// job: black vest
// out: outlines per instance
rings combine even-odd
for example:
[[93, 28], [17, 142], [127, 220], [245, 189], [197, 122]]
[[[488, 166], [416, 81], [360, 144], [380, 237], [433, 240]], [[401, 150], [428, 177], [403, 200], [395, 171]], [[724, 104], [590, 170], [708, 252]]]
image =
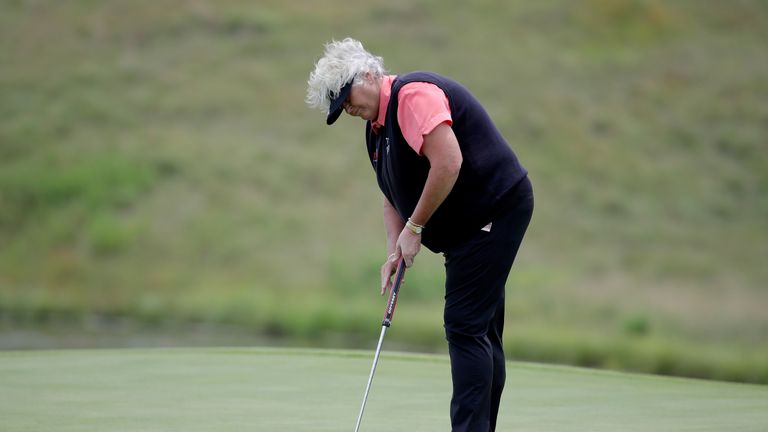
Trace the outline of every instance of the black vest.
[[505, 202], [506, 196], [517, 183], [526, 176], [527, 172], [493, 123], [486, 111], [468, 90], [455, 81], [430, 72], [415, 72], [397, 77], [392, 84], [392, 90], [384, 125], [377, 133], [373, 132], [370, 120], [365, 128], [368, 153], [376, 174], [379, 187], [404, 220], [411, 216], [422, 193], [430, 167], [428, 159], [419, 155], [410, 147], [401, 133], [397, 118], [398, 93], [405, 84], [412, 82], [426, 82], [434, 84], [445, 92], [450, 106], [453, 131], [457, 138], [462, 153], [463, 161], [457, 181], [452, 190], [427, 223], [422, 235], [422, 244], [434, 252], [441, 252], [464, 241], [471, 235], [493, 220], [494, 215], [512, 203]]

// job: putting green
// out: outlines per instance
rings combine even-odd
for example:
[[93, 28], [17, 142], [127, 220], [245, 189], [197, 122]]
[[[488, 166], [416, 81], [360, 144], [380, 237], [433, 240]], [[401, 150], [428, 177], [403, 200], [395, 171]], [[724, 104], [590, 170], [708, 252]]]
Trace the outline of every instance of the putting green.
[[[371, 352], [209, 348], [201, 349], [100, 350], [0, 352], [0, 428], [3, 432], [128, 431], [353, 431], [372, 358]], [[499, 431], [768, 431], [768, 387], [637, 375], [510, 362], [499, 427]], [[384, 352], [381, 358], [360, 431], [449, 431], [447, 415], [450, 389], [447, 358]]]

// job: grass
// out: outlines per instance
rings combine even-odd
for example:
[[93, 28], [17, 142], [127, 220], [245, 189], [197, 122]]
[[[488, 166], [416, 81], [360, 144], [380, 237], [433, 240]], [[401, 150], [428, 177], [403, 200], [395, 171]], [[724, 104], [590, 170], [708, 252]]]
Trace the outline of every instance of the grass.
[[[508, 286], [507, 344], [516, 358], [662, 373], [767, 383], [768, 281], [768, 160], [764, 155], [768, 116], [765, 42], [768, 10], [761, 1], [719, 2], [635, 0], [591, 0], [578, 7], [565, 0], [497, 2], [375, 1], [349, 8], [337, 0], [282, 2], [221, 1], [215, 6], [177, 0], [35, 2], [0, 0], [0, 299], [0, 330], [29, 326], [81, 326], [92, 317], [121, 317], [156, 326], [213, 322], [300, 342], [311, 340], [337, 347], [359, 347], [383, 308], [375, 294], [383, 247], [379, 194], [362, 151], [361, 124], [346, 118], [330, 129], [303, 104], [305, 81], [324, 41], [351, 35], [362, 39], [395, 73], [428, 68], [461, 80], [481, 99], [530, 172], [537, 194], [536, 213]], [[401, 346], [420, 351], [444, 351], [441, 323], [442, 280], [440, 257], [425, 253], [409, 273], [397, 321], [410, 330], [392, 339]]]
[[[5, 432], [79, 431], [84, 429], [105, 431], [226, 431], [245, 430], [334, 431], [353, 428], [373, 355], [369, 352], [231, 348], [199, 349], [43, 351], [0, 353], [0, 410]], [[499, 422], [499, 429], [526, 431], [681, 431], [762, 430], [768, 419], [768, 391], [766, 387], [647, 376], [510, 362]], [[361, 426], [366, 431], [404, 430], [437, 431], [449, 429], [450, 372], [447, 357], [383, 352]]]

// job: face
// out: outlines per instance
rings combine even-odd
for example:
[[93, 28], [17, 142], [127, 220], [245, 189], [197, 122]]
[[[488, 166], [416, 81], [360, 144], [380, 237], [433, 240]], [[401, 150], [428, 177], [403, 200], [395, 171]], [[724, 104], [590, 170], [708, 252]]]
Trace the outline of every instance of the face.
[[344, 109], [349, 115], [359, 117], [365, 120], [373, 121], [378, 117], [379, 103], [380, 82], [373, 77], [370, 73], [366, 73], [363, 77], [363, 83], [352, 86], [349, 96], [343, 105]]

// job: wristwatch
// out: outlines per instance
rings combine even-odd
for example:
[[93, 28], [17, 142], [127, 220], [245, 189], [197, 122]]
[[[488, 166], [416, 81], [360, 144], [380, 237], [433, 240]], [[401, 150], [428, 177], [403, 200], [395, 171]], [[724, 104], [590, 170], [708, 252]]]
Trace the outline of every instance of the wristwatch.
[[405, 225], [410, 231], [416, 235], [421, 235], [424, 228], [424, 226], [422, 225], [417, 224], [411, 221], [410, 217], [405, 224]]

